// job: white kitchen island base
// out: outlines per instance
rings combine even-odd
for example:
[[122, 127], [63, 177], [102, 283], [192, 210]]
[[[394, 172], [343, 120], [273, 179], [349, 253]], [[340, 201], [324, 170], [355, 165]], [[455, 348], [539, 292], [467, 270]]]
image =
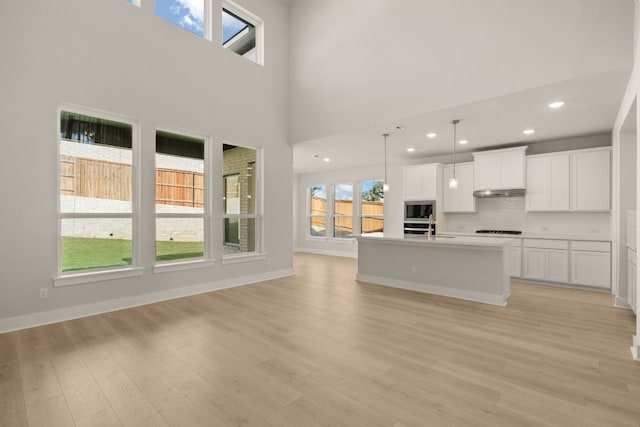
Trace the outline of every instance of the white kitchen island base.
[[509, 246], [511, 239], [502, 238], [440, 237], [430, 240], [414, 237], [408, 238], [371, 237], [363, 236], [358, 238], [358, 270], [356, 278], [360, 281], [406, 289], [489, 304], [504, 306], [509, 295], [510, 284], [509, 271]]

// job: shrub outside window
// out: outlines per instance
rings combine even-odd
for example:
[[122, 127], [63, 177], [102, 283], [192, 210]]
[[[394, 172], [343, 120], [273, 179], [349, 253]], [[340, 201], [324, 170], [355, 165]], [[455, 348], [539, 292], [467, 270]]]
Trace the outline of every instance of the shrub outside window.
[[383, 181], [367, 181], [361, 183], [361, 206], [360, 210], [361, 218], [361, 235], [376, 233], [382, 233], [384, 230], [384, 198]]
[[58, 267], [59, 273], [87, 270], [96, 270], [135, 265], [137, 261], [133, 245], [134, 228], [133, 143], [134, 123], [95, 114], [64, 110], [59, 114], [59, 263]]
[[194, 258], [201, 258], [205, 256], [206, 217], [205, 202], [205, 154], [206, 146], [204, 138], [157, 130], [155, 159], [156, 169], [155, 203], [156, 215], [156, 261], [160, 262]]

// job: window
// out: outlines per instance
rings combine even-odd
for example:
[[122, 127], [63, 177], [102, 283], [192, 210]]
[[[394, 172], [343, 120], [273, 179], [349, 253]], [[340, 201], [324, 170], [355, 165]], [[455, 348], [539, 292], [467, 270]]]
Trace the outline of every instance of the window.
[[325, 185], [317, 185], [309, 188], [309, 236], [326, 237], [327, 213], [327, 194]]
[[58, 269], [60, 273], [135, 265], [137, 261], [133, 244], [135, 228], [133, 203], [135, 199], [133, 149], [135, 129], [132, 122], [93, 113], [64, 110], [59, 112], [59, 262]]
[[334, 200], [333, 221], [333, 238], [349, 238], [353, 237], [353, 184], [349, 183], [347, 184], [338, 184], [334, 186], [334, 191], [333, 195]]
[[259, 64], [263, 64], [262, 45], [262, 23], [259, 19], [243, 9], [235, 5], [228, 2], [224, 2], [222, 12], [222, 43], [223, 47]]
[[259, 233], [260, 221], [261, 221], [258, 185], [259, 169], [258, 150], [227, 144], [223, 144], [223, 190], [224, 212], [224, 237], [223, 246], [225, 255], [256, 252], [260, 251]]
[[155, 0], [155, 14], [164, 19], [201, 37], [205, 36], [205, 0]]
[[205, 257], [205, 224], [205, 139], [163, 131], [156, 131], [155, 173], [156, 177], [155, 195], [156, 199], [156, 261], [158, 262]]
[[361, 206], [360, 210], [361, 218], [361, 235], [384, 232], [384, 200], [383, 181], [367, 181], [361, 183]]

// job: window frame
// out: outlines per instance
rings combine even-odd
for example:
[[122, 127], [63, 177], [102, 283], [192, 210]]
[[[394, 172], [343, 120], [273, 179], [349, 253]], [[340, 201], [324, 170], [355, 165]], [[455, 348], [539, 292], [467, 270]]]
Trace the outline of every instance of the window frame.
[[[264, 148], [253, 146], [246, 144], [238, 144], [224, 139], [219, 145], [218, 150], [220, 157], [220, 162], [221, 168], [217, 171], [222, 192], [222, 197], [225, 197], [224, 186], [224, 177], [234, 174], [225, 174], [224, 167], [224, 144], [255, 151], [255, 161], [253, 165], [253, 175], [255, 176], [254, 187], [254, 213], [250, 214], [226, 214], [225, 203], [220, 204], [221, 219], [220, 228], [222, 232], [217, 241], [222, 253], [221, 258], [221, 264], [226, 264], [263, 259], [266, 259], [266, 254], [264, 250], [264, 206], [263, 201], [264, 181], [263, 176], [264, 154]], [[224, 227], [225, 220], [230, 218], [237, 218], [240, 224], [240, 219], [254, 219], [255, 223], [255, 236], [254, 251], [250, 252], [243, 252], [231, 254], [224, 254], [224, 246], [225, 242]]]
[[[326, 184], [316, 184], [306, 187], [306, 208], [307, 212], [306, 231], [306, 238], [310, 240], [315, 240], [326, 241], [329, 237], [327, 233], [331, 226], [329, 218], [330, 204], [331, 199], [330, 196], [330, 186]], [[313, 215], [312, 212], [311, 200], [312, 196], [312, 187], [324, 187], [325, 193], [325, 215]], [[325, 217], [325, 236], [315, 236], [311, 234], [311, 225], [314, 217]]]
[[[56, 273], [53, 278], [54, 287], [73, 285], [112, 279], [138, 276], [142, 275], [144, 269], [141, 265], [140, 220], [140, 187], [141, 183], [140, 166], [140, 124], [137, 119], [123, 115], [92, 108], [70, 104], [59, 104], [56, 109], [56, 133], [55, 137], [56, 145], [56, 217], [57, 221], [56, 240]], [[132, 130], [131, 139], [131, 213], [79, 213], [61, 212], [61, 149], [61, 117], [63, 112], [68, 112], [123, 123], [130, 125]], [[102, 218], [130, 218], [132, 231], [131, 239], [132, 253], [131, 265], [104, 267], [62, 272], [62, 220], [67, 219], [100, 219]]]
[[[157, 212], [157, 203], [155, 203], [155, 193], [157, 186], [156, 173], [157, 169], [157, 146], [154, 150], [154, 231], [153, 235], [154, 241], [154, 265], [153, 269], [154, 273], [158, 273], [182, 270], [192, 268], [206, 267], [214, 265], [216, 261], [214, 257], [211, 223], [212, 213], [212, 188], [213, 184], [212, 161], [211, 137], [197, 132], [176, 127], [170, 126], [157, 126], [155, 130], [154, 141], [155, 143], [158, 132], [164, 132], [201, 140], [203, 141], [204, 149], [204, 163], [203, 167], [204, 175], [204, 204], [202, 213], [161, 213]], [[157, 220], [163, 218], [199, 218], [203, 220], [203, 236], [204, 240], [203, 245], [203, 256], [199, 257], [187, 258], [165, 261], [158, 261], [155, 247], [155, 243], [157, 238]]]
[[[330, 206], [331, 228], [332, 232], [330, 238], [337, 241], [351, 241], [359, 234], [357, 226], [352, 219], [359, 217], [359, 211], [358, 211], [360, 203], [356, 198], [357, 197], [354, 193], [354, 189], [358, 186], [353, 182], [347, 182], [332, 184], [331, 187], [331, 202]], [[351, 193], [352, 213], [351, 215], [337, 214], [335, 211], [336, 202], [338, 201], [336, 198], [336, 188], [341, 185], [351, 185]], [[340, 237], [335, 235], [336, 229], [336, 218], [351, 218], [352, 224], [352, 231], [351, 236], [345, 237]]]
[[[362, 197], [362, 187], [364, 183], [375, 182], [379, 182], [384, 183], [384, 179], [369, 179], [367, 180], [363, 180], [358, 182], [358, 199], [359, 219], [358, 223], [360, 228], [359, 235], [363, 235], [362, 230], [362, 223], [365, 218], [375, 218], [383, 220], [383, 233], [384, 231], [384, 222], [385, 218], [384, 213], [384, 206], [383, 209], [383, 213], [380, 215], [374, 215], [366, 214], [368, 215], [363, 214], [362, 209], [362, 205], [365, 201]], [[383, 191], [383, 201], [384, 199], [384, 189]]]
[[[254, 26], [255, 30], [256, 60], [254, 61], [244, 58], [259, 65], [264, 66], [264, 47], [265, 43], [264, 38], [264, 21], [260, 18], [246, 9], [231, 1], [227, 0], [221, 0], [220, 17], [222, 16], [222, 12], [225, 10], [236, 16], [242, 20]], [[222, 17], [220, 20], [220, 45], [226, 52], [228, 49], [224, 47], [222, 40]], [[233, 51], [234, 55], [239, 55]]]

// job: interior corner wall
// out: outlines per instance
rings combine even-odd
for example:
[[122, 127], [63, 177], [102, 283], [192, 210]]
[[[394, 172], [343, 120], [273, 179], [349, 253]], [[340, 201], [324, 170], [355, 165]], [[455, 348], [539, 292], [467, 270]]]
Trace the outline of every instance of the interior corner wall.
[[[234, 0], [264, 20], [265, 58], [263, 67], [220, 47], [218, 14], [213, 13], [214, 42], [208, 41], [155, 16], [152, 1], [143, 1], [141, 8], [120, 0], [61, 0], [35, 2], [1, 2], [0, 21], [4, 36], [0, 44], [0, 127], [3, 136], [0, 177], [3, 207], [0, 211], [3, 243], [0, 247], [0, 332], [9, 319], [37, 319], [46, 324], [46, 313], [71, 313], [76, 307], [107, 307], [106, 301], [145, 302], [153, 295], [179, 295], [181, 290], [213, 283], [231, 285], [292, 272], [292, 152], [287, 140], [288, 112], [287, 86], [288, 72], [288, 8], [276, 0]], [[140, 230], [143, 276], [55, 288], [51, 282], [57, 271], [57, 109], [60, 104], [71, 104], [126, 116], [138, 120], [140, 128], [141, 213]], [[221, 159], [222, 141], [264, 149], [264, 245], [268, 259], [154, 275], [155, 129], [160, 126], [180, 128], [210, 136]], [[214, 178], [214, 238], [219, 241], [221, 255], [222, 173]], [[48, 299], [39, 299], [39, 289], [48, 288]], [[221, 8], [221, 0], [213, 0], [213, 8]]]
[[[619, 216], [620, 204], [620, 185], [619, 166], [620, 146], [623, 135], [623, 126], [626, 119], [640, 93], [640, 1], [634, 0], [634, 35], [633, 46], [634, 66], [615, 121], [612, 133], [614, 165], [614, 189], [612, 222]], [[612, 256], [613, 265], [619, 266], [618, 258], [627, 254], [621, 254], [617, 249], [621, 240], [625, 238], [621, 233], [621, 227], [614, 223], [614, 242]], [[636, 328], [635, 335], [632, 339], [631, 351], [636, 360], [640, 360], [640, 316], [636, 316]], [[636, 212], [638, 208], [637, 204], [640, 200], [640, 174], [636, 174]], [[636, 171], [640, 170], [640, 150], [636, 150]], [[640, 110], [636, 108], [635, 124], [639, 122], [640, 116]], [[636, 292], [636, 307], [640, 307], [640, 293]], [[614, 281], [619, 280], [620, 276], [616, 271], [614, 275]], [[640, 236], [640, 227], [636, 232], [636, 242]], [[636, 130], [636, 146], [640, 140]], [[640, 256], [636, 253], [636, 265]]]

